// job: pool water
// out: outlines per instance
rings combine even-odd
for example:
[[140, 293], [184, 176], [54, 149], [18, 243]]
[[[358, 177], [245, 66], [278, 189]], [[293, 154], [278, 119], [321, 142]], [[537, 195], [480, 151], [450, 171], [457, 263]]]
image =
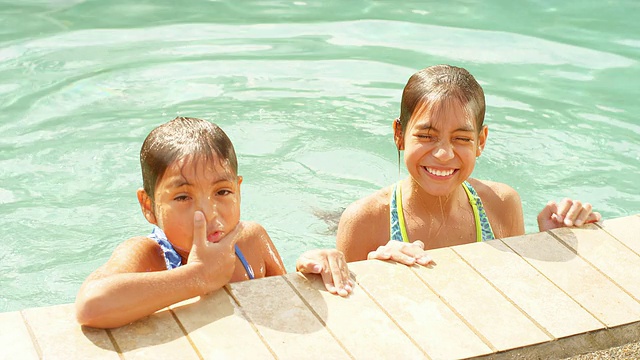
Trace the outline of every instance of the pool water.
[[138, 156], [143, 139], [152, 128], [177, 116], [201, 117], [218, 123], [234, 142], [239, 158], [239, 173], [244, 176], [242, 199], [243, 219], [259, 221], [269, 232], [290, 272], [298, 255], [306, 249], [336, 245], [331, 223], [347, 204], [399, 179], [397, 155], [392, 139], [391, 122], [398, 114], [401, 91], [410, 74], [432, 64], [449, 63], [467, 68], [486, 90], [489, 140], [472, 176], [511, 184], [522, 196], [527, 232], [537, 231], [535, 216], [547, 201], [567, 196], [589, 201], [606, 219], [640, 213], [640, 86], [640, 1], [585, 2], [581, 0], [512, 2], [499, 0], [435, 2], [313, 1], [166, 1], [28, 0], [17, 2], [0, 0], [0, 237], [0, 312], [72, 302], [84, 277], [107, 260], [116, 245], [128, 238], [151, 231], [139, 210], [134, 191], [141, 185]]

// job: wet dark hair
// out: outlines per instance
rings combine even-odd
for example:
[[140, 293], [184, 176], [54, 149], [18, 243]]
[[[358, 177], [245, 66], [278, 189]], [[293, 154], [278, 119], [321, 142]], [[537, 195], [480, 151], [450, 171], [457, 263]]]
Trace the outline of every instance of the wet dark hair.
[[223, 164], [228, 165], [236, 176], [238, 167], [236, 154], [232, 143], [223, 130], [215, 124], [198, 118], [182, 117], [177, 117], [172, 120], [153, 129], [143, 142], [140, 154], [140, 161], [142, 173], [143, 187], [148, 196], [153, 200], [156, 186], [158, 182], [163, 176], [168, 166], [175, 161], [191, 156], [208, 161], [218, 160]]
[[401, 105], [401, 111], [399, 119], [403, 132], [406, 131], [407, 125], [416, 111], [426, 106], [428, 110], [441, 103], [452, 100], [456, 100], [465, 107], [467, 112], [476, 121], [476, 129], [479, 133], [483, 126], [486, 106], [483, 89], [475, 79], [466, 69], [450, 65], [436, 65], [421, 70], [412, 75], [408, 81], [403, 91]]

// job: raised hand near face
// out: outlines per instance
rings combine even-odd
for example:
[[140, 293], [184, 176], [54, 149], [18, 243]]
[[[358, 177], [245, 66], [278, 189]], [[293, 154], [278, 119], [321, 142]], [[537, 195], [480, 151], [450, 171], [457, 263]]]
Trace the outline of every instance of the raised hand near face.
[[563, 227], [580, 226], [586, 224], [600, 221], [602, 217], [600, 213], [592, 211], [592, 206], [588, 203], [583, 203], [577, 200], [565, 198], [558, 205], [553, 201], [548, 202], [544, 209], [540, 212], [537, 218], [539, 230], [542, 231]]
[[236, 259], [234, 247], [239, 238], [238, 234], [242, 231], [243, 223], [239, 223], [236, 227], [217, 242], [211, 242], [207, 240], [207, 227], [204, 214], [200, 211], [195, 211], [194, 216], [193, 241], [192, 246], [187, 262], [188, 266], [195, 266], [205, 282], [205, 288], [207, 284], [213, 285], [212, 290], [219, 288], [217, 285], [222, 280], [224, 284], [229, 282], [234, 271]]

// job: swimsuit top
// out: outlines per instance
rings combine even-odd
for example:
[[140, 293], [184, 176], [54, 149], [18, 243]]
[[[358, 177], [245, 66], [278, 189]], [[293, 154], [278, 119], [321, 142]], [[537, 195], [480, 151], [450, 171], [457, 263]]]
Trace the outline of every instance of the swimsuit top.
[[[181, 266], [181, 257], [168, 240], [163, 230], [156, 226], [154, 226], [152, 232], [148, 237], [156, 241], [162, 249], [164, 256], [167, 269], [170, 270]], [[235, 254], [241, 262], [245, 269], [250, 279], [254, 279], [254, 273], [252, 268], [243, 255], [237, 244], [235, 246]]]
[[[479, 242], [496, 239], [495, 237], [480, 198], [474, 188], [465, 180], [462, 185], [467, 195], [474, 214], [477, 238], [477, 242]], [[402, 205], [402, 198], [400, 182], [394, 184], [394, 188], [391, 193], [390, 210], [390, 228], [391, 240], [409, 242], [404, 217]]]

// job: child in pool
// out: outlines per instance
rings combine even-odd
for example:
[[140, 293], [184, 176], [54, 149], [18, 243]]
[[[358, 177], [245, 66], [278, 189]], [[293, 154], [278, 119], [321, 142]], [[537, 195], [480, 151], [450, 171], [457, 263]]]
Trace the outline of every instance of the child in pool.
[[[403, 91], [400, 117], [393, 121], [394, 138], [398, 151], [404, 151], [404, 161], [409, 173], [407, 178], [353, 203], [342, 214], [337, 231], [337, 246], [349, 262], [367, 259], [391, 260], [408, 265], [418, 264], [427, 265], [432, 261], [424, 250], [525, 234], [521, 200], [517, 192], [506, 184], [470, 178], [477, 157], [481, 155], [487, 141], [488, 129], [484, 124], [485, 102], [483, 90], [468, 70], [448, 65], [437, 65], [419, 71], [410, 77]], [[580, 226], [588, 222], [600, 221], [601, 216], [587, 203], [565, 199], [558, 204], [550, 201], [537, 217], [540, 231], [566, 226]]]
[[[146, 138], [140, 152], [143, 187], [136, 192], [142, 212], [148, 222], [155, 225], [151, 235], [131, 238], [117, 247], [108, 261], [89, 276], [80, 288], [76, 301], [76, 313], [79, 324], [102, 328], [111, 328], [127, 324], [174, 303], [219, 289], [227, 283], [284, 274], [285, 269], [277, 250], [263, 227], [255, 222], [240, 221], [240, 186], [243, 178], [237, 175], [237, 159], [232, 143], [224, 132], [216, 125], [200, 119], [179, 117], [154, 129]], [[344, 256], [335, 249], [308, 251], [297, 260], [296, 269], [301, 272], [321, 274], [326, 287], [331, 293], [347, 296], [352, 286]]]

